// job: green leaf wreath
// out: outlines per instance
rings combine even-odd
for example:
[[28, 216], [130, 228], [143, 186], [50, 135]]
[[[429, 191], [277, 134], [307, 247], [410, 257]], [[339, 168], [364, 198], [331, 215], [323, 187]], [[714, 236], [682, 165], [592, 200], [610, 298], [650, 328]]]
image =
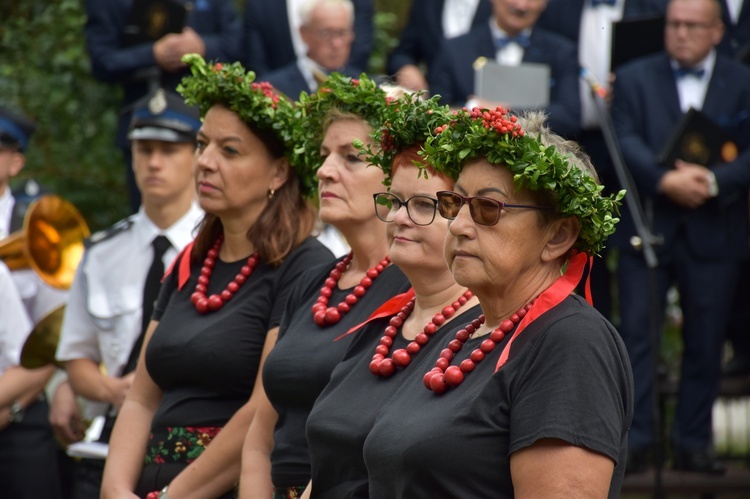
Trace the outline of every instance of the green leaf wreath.
[[302, 93], [297, 104], [303, 126], [295, 128], [293, 141], [296, 147], [293, 153], [307, 182], [317, 186], [316, 172], [321, 165], [320, 147], [325, 133], [324, 128], [330, 111], [335, 110], [342, 113], [354, 115], [363, 119], [375, 130], [382, 124], [382, 115], [387, 103], [385, 91], [363, 73], [359, 79], [350, 78], [334, 72], [328, 78], [324, 84], [313, 94]]
[[[390, 186], [394, 159], [399, 152], [413, 145], [422, 145], [427, 139], [435, 128], [447, 122], [452, 115], [448, 106], [440, 106], [438, 102], [439, 97], [435, 96], [425, 100], [421, 93], [407, 93], [398, 99], [388, 100], [386, 105], [381, 114], [381, 125], [372, 132], [370, 136], [376, 144], [375, 148], [365, 144], [361, 141], [355, 141], [355, 145], [363, 154], [366, 160], [382, 169], [385, 174], [384, 185]], [[420, 174], [426, 174], [426, 170], [420, 169]]]
[[307, 126], [302, 119], [302, 112], [289, 100], [281, 95], [267, 82], [255, 82], [255, 72], [245, 70], [241, 64], [237, 62], [224, 64], [220, 63], [209, 64], [199, 54], [187, 54], [182, 59], [190, 68], [192, 75], [184, 77], [177, 90], [189, 105], [198, 105], [202, 118], [214, 104], [222, 104], [237, 114], [243, 122], [252, 124], [260, 129], [273, 131], [284, 145], [287, 157], [301, 180], [302, 193], [309, 197], [315, 192], [317, 182], [311, 182], [305, 171], [294, 139], [301, 134], [298, 130]]
[[554, 192], [558, 200], [561, 216], [574, 216], [579, 219], [581, 230], [575, 246], [580, 251], [595, 255], [600, 253], [607, 237], [614, 233], [621, 201], [625, 194], [624, 190], [608, 196], [602, 196], [603, 186], [598, 184], [593, 177], [569, 161], [569, 157], [558, 152], [554, 146], [545, 146], [539, 138], [526, 135], [516, 117], [508, 114], [502, 107], [492, 110], [475, 108], [471, 111], [464, 109], [455, 113], [442, 125], [438, 126], [427, 140], [421, 153], [427, 162], [439, 171], [456, 180], [467, 160], [484, 157], [491, 163], [504, 165], [513, 173], [515, 186], [535, 190], [543, 189]]

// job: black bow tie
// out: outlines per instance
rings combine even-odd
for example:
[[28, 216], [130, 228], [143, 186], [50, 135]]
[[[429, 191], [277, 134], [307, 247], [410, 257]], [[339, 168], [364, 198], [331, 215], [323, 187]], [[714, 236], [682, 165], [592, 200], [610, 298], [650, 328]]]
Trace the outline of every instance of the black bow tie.
[[591, 3], [592, 7], [596, 7], [600, 5], [606, 5], [613, 6], [616, 4], [617, 0], [591, 0]]
[[676, 79], [680, 79], [689, 76], [695, 77], [699, 79], [703, 78], [705, 73], [705, 69], [699, 68], [693, 68], [681, 67], [674, 70], [674, 72]]

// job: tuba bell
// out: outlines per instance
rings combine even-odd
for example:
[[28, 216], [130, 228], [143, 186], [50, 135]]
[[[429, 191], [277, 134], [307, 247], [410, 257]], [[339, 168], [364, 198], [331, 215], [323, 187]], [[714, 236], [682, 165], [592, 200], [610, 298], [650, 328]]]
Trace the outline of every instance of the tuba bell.
[[32, 203], [27, 210], [22, 228], [0, 241], [0, 259], [12, 270], [31, 268], [50, 286], [60, 289], [67, 289], [71, 286], [76, 269], [83, 255], [84, 247], [83, 240], [91, 234], [83, 217], [71, 203], [55, 195], [44, 195]]

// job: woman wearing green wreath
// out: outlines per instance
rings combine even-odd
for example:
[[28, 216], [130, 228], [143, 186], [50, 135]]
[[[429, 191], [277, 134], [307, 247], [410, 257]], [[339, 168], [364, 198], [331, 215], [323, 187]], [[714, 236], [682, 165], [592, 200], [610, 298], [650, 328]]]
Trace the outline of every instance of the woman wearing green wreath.
[[307, 119], [302, 138], [294, 141], [304, 145], [301, 150], [312, 178], [317, 180], [320, 206], [319, 217], [325, 223], [333, 225], [345, 237], [351, 252], [333, 263], [322, 264], [301, 275], [287, 303], [287, 310], [281, 324], [278, 341], [264, 363], [262, 380], [265, 396], [256, 411], [244, 446], [240, 490], [242, 499], [297, 498], [310, 480], [309, 454], [305, 434], [305, 425], [309, 412], [354, 335], [335, 340], [362, 321], [387, 300], [409, 288], [409, 283], [399, 268], [391, 264], [384, 225], [373, 209], [373, 195], [383, 190], [384, 172], [372, 166], [354, 145], [355, 141], [373, 144], [369, 134], [380, 126], [388, 94], [364, 75], [358, 80], [332, 74], [315, 95], [302, 95], [298, 107]]
[[566, 142], [543, 126], [544, 115], [538, 114], [517, 118], [500, 109], [461, 111], [434, 130], [426, 144], [423, 159], [436, 170], [457, 180], [453, 189], [436, 192], [439, 214], [450, 221], [443, 254], [456, 282], [472, 291], [479, 300], [484, 315], [463, 325], [451, 338], [440, 338], [442, 345], [430, 357], [418, 355], [398, 390], [380, 410], [363, 448], [369, 479], [369, 498], [562, 497], [618, 497], [624, 471], [627, 435], [633, 409], [632, 377], [626, 350], [616, 330], [583, 298], [573, 294], [588, 260], [601, 249], [604, 239], [614, 231], [616, 205], [622, 195], [603, 197], [590, 162], [573, 143]]
[[291, 137], [299, 126], [297, 110], [265, 83], [255, 83], [253, 72], [245, 72], [239, 64], [209, 65], [196, 54], [184, 57], [193, 73], [178, 87], [188, 104], [200, 106], [203, 123], [197, 135], [195, 182], [198, 200], [205, 213], [194, 241], [180, 253], [165, 276], [141, 352], [133, 384], [122, 407], [111, 438], [102, 487], [102, 498], [235, 498], [242, 444], [254, 412], [251, 400], [263, 353], [274, 344], [284, 305], [298, 275], [311, 266], [334, 259], [328, 250], [310, 234], [315, 222], [315, 211], [307, 198], [312, 191], [303, 180]]

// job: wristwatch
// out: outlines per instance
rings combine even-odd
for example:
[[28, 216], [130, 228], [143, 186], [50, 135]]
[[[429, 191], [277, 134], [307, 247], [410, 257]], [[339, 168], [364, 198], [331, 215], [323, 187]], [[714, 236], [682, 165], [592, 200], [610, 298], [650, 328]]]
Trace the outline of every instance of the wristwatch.
[[17, 423], [22, 421], [24, 417], [24, 409], [22, 405], [18, 401], [14, 401], [9, 408], [10, 412], [9, 417], [9, 421], [12, 423]]

